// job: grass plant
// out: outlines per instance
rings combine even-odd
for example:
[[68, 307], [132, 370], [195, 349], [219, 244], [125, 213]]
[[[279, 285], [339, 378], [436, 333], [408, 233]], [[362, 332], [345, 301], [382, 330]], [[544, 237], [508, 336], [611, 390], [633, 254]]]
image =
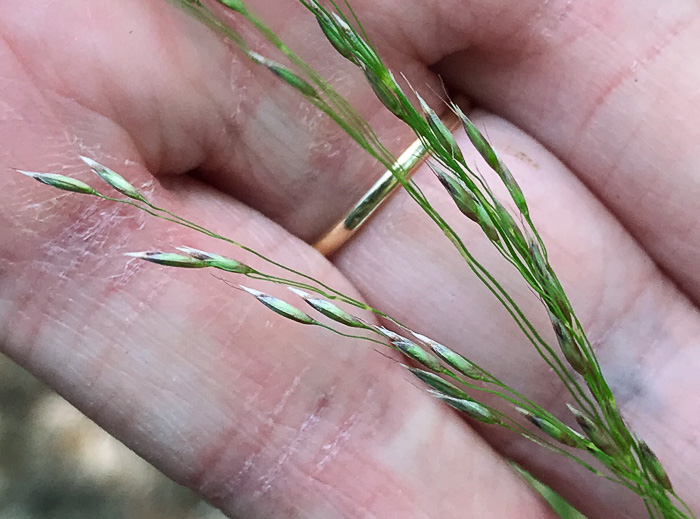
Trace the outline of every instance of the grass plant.
[[[474, 148], [491, 170], [484, 174], [471, 168], [448, 128], [416, 90], [403, 88], [370, 41], [349, 4], [323, 4], [315, 0], [298, 0], [317, 21], [331, 46], [344, 58], [356, 66], [385, 108], [409, 127], [429, 152], [428, 164], [462, 214], [480, 228], [495, 249], [525, 280], [548, 314], [557, 344], [547, 342], [499, 281], [474, 256], [466, 243], [444, 218], [388, 150], [365, 120], [312, 68], [288, 47], [242, 0], [218, 0], [221, 5], [234, 13], [241, 24], [246, 24], [284, 56], [286, 65], [272, 60], [251, 47], [242, 32], [223, 23], [210, 6], [196, 0], [170, 0], [226, 38], [256, 65], [267, 69], [339, 125], [359, 146], [391, 172], [405, 191], [443, 233], [470, 268], [508, 312], [529, 342], [560, 380], [571, 398], [570, 410], [580, 429], [575, 431], [560, 418], [516, 390], [482, 366], [381, 311], [317, 281], [312, 275], [295, 270], [152, 203], [118, 173], [85, 157], [85, 164], [122, 196], [111, 196], [75, 179], [52, 173], [21, 172], [53, 187], [135, 207], [151, 215], [252, 252], [277, 271], [281, 268], [284, 275], [274, 274], [214, 253], [179, 246], [178, 252], [148, 251], [129, 254], [134, 257], [167, 267], [209, 269], [289, 287], [292, 303], [227, 279], [227, 283], [241, 289], [277, 315], [303, 325], [323, 328], [339, 335], [392, 348], [406, 358], [404, 367], [427, 387], [432, 395], [471, 419], [518, 434], [581, 465], [592, 472], [637, 493], [644, 502], [650, 518], [690, 518], [695, 516], [675, 492], [664, 468], [649, 446], [630, 429], [623, 419], [588, 338], [548, 258], [547, 249], [531, 217], [529, 207], [518, 182], [486, 138], [457, 104], [448, 101], [448, 107], [459, 119]], [[392, 329], [372, 324], [356, 315], [367, 310], [385, 321]], [[482, 401], [484, 393], [498, 398], [504, 405], [497, 408]], [[490, 185], [500, 181], [509, 196], [500, 199]]]

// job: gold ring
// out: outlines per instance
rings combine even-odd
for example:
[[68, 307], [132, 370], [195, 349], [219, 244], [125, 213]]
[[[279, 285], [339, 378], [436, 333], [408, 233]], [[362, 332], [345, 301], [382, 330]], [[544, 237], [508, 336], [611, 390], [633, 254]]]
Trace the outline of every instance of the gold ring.
[[[387, 170], [355, 205], [344, 219], [338, 223], [312, 246], [324, 256], [330, 256], [349, 240], [372, 215], [381, 204], [390, 198], [400, 185], [399, 181], [391, 170]], [[394, 164], [393, 171], [403, 171], [408, 179], [428, 157], [428, 152], [419, 138], [401, 154]], [[456, 128], [460, 121], [456, 116], [445, 125], [453, 132]]]

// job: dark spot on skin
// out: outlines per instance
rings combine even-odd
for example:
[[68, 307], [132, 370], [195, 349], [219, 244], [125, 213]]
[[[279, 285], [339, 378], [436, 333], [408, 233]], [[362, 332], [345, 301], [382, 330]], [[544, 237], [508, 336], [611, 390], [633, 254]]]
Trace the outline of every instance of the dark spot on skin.
[[327, 408], [329, 404], [329, 400], [327, 396], [323, 395], [317, 402], [314, 410], [314, 414], [318, 415], [319, 414], [325, 409]]
[[540, 169], [540, 165], [526, 154], [523, 152], [518, 152], [513, 156], [517, 159], [529, 165], [534, 169], [538, 170]]

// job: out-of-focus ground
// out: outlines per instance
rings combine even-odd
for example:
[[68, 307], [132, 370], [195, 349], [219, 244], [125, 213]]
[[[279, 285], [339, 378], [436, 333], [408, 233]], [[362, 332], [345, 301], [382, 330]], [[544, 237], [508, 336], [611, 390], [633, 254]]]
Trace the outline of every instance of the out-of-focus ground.
[[222, 514], [197, 498], [188, 490], [172, 482], [88, 419], [67, 402], [14, 363], [0, 355], [0, 519], [224, 519]]

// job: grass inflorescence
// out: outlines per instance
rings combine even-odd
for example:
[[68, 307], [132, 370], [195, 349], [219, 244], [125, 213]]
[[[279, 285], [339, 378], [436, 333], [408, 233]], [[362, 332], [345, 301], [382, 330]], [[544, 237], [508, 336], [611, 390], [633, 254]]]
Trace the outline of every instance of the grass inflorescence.
[[[548, 258], [547, 249], [530, 216], [528, 204], [518, 182], [486, 138], [457, 104], [449, 102], [447, 107], [457, 116], [473, 147], [506, 189], [508, 200], [500, 200], [481, 174], [471, 168], [452, 134], [434, 110], [414, 89], [404, 90], [371, 43], [349, 5], [340, 6], [332, 0], [328, 8], [316, 0], [298, 0], [318, 22], [321, 31], [338, 54], [356, 66], [383, 106], [412, 130], [430, 155], [427, 163], [463, 215], [480, 228], [492, 245], [520, 274], [545, 307], [558, 344], [548, 344], [507, 291], [474, 256], [456, 231], [448, 224], [359, 114], [313, 69], [279, 39], [275, 33], [240, 0], [218, 0], [220, 5], [232, 11], [286, 58], [288, 66], [253, 51], [241, 32], [223, 23], [213, 11], [197, 0], [170, 0], [224, 36], [258, 66], [264, 67], [337, 123], [358, 144], [392, 173], [397, 181], [454, 246], [467, 265], [503, 305], [535, 349], [563, 383], [573, 402], [569, 407], [580, 430], [574, 430], [557, 417], [469, 359], [381, 312], [316, 280], [313, 276], [291, 269], [247, 247], [155, 205], [119, 174], [88, 158], [82, 158], [98, 177], [126, 198], [110, 197], [75, 179], [52, 173], [22, 172], [42, 183], [64, 190], [130, 205], [155, 216], [242, 248], [284, 272], [284, 276], [270, 274], [228, 257], [187, 247], [179, 247], [178, 252], [151, 251], [130, 253], [132, 257], [173, 268], [210, 268], [290, 288], [296, 304], [230, 281], [273, 312], [296, 323], [323, 328], [340, 335], [387, 346], [399, 352], [406, 360], [408, 372], [427, 387], [430, 394], [474, 420], [509, 430], [572, 460], [596, 474], [633, 490], [644, 500], [650, 517], [685, 518], [695, 517], [675, 493], [663, 466], [649, 446], [631, 431], [623, 419], [584, 330]], [[370, 311], [391, 324], [394, 330], [372, 324], [354, 313], [358, 311]], [[504, 406], [497, 408], [479, 399], [480, 393], [495, 396]], [[308, 314], [296, 305], [302, 303], [309, 308]]]

